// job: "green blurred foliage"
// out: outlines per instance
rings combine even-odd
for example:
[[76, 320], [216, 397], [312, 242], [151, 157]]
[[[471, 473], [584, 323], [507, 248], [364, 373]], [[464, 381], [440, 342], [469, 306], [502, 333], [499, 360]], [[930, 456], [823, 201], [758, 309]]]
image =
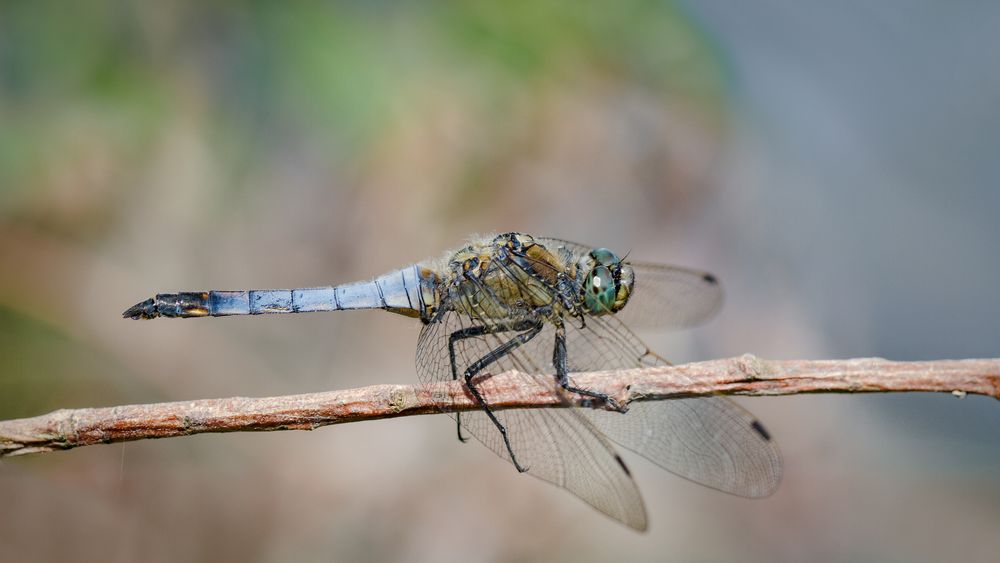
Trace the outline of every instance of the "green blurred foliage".
[[[687, 101], [708, 115], [718, 110], [721, 89], [718, 68], [704, 42], [669, 2], [630, 0], [610, 5], [549, 0], [511, 4], [490, 2], [401, 3], [367, 2], [256, 2], [178, 3], [100, 2], [76, 3], [28, 2], [7, 3], [0, 18], [0, 115], [5, 133], [0, 138], [0, 205], [10, 212], [32, 197], [24, 192], [46, 185], [54, 155], [80, 150], [80, 144], [108, 154], [124, 186], [166, 121], [189, 113], [204, 121], [220, 161], [229, 163], [228, 189], [239, 190], [261, 155], [295, 141], [324, 145], [334, 163], [349, 163], [363, 155], [389, 123], [408, 114], [418, 92], [470, 98], [487, 113], [502, 114], [523, 92], [571, 82], [581, 73], [594, 73]], [[489, 125], [502, 130], [503, 119]]]

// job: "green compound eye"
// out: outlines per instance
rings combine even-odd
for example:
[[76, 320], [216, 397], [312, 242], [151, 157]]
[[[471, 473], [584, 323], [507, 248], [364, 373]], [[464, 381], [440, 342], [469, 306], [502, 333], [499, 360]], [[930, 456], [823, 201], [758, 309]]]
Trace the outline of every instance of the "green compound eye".
[[615, 280], [611, 271], [606, 265], [598, 265], [591, 271], [586, 280], [584, 291], [584, 304], [587, 310], [595, 315], [599, 315], [613, 312], [614, 308], [617, 290]]
[[582, 257], [578, 263], [577, 282], [581, 283], [580, 290], [583, 310], [592, 315], [598, 316], [617, 312], [625, 306], [632, 291], [634, 276], [631, 266], [623, 262], [619, 256], [607, 248], [597, 248]]

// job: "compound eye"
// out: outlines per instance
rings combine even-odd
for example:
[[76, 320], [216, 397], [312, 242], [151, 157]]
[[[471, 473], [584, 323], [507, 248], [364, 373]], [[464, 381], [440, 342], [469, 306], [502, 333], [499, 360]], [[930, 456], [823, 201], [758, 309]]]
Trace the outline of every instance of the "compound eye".
[[584, 290], [584, 306], [591, 314], [598, 315], [612, 312], [617, 293], [616, 283], [611, 271], [607, 266], [599, 265], [591, 271], [586, 280]]

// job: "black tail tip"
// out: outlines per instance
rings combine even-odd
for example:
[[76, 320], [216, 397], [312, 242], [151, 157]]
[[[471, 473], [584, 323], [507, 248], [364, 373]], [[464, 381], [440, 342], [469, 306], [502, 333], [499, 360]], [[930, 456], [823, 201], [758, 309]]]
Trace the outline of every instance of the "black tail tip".
[[159, 313], [157, 312], [154, 299], [151, 298], [134, 305], [123, 312], [122, 317], [129, 319], [151, 319], [159, 316]]

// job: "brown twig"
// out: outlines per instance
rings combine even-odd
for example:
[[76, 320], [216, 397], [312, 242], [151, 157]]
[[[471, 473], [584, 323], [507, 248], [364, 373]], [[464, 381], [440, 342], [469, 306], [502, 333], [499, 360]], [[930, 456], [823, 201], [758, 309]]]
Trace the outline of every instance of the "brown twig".
[[[67, 449], [88, 445], [218, 432], [312, 429], [330, 424], [478, 408], [463, 386], [454, 382], [421, 388], [401, 385], [383, 385], [321, 393], [265, 398], [231, 398], [86, 409], [61, 410], [37, 417], [0, 421], [0, 457]], [[578, 386], [606, 393], [622, 402], [713, 395], [767, 396], [806, 393], [916, 392], [948, 392], [963, 396], [967, 393], [986, 395], [1000, 399], [1000, 359], [947, 360], [920, 362], [896, 362], [880, 359], [768, 361], [748, 355], [676, 366], [575, 374], [573, 378]], [[532, 383], [530, 377], [512, 371], [489, 378], [480, 385], [493, 409], [559, 407], [566, 403], [550, 386]]]

